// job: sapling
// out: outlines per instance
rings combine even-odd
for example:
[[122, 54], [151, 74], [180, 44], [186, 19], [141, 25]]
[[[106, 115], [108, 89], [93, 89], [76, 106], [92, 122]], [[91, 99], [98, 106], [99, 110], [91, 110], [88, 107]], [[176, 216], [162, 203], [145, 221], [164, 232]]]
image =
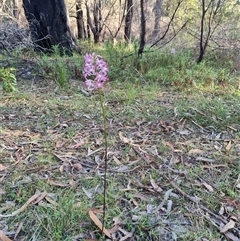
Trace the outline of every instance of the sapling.
[[13, 92], [17, 91], [17, 80], [15, 74], [13, 72], [16, 70], [13, 68], [0, 68], [0, 81], [3, 81], [2, 85], [5, 92]]
[[107, 174], [108, 160], [107, 153], [108, 149], [107, 130], [106, 112], [104, 106], [103, 99], [102, 90], [107, 80], [108, 82], [108, 73], [109, 69], [107, 64], [101, 56], [94, 53], [87, 53], [84, 57], [85, 65], [84, 63], [83, 75], [85, 80], [85, 84], [88, 90], [97, 90], [98, 92], [101, 107], [103, 120], [104, 138], [105, 149], [104, 162], [104, 181], [103, 202], [103, 208], [102, 229], [102, 234], [104, 230], [105, 217], [106, 213], [106, 205], [107, 183]]

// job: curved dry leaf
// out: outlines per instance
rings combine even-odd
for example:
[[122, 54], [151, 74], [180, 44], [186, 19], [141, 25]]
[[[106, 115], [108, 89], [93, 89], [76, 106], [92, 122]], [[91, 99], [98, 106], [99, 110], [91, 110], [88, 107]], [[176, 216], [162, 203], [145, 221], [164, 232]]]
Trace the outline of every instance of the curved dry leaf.
[[201, 167], [205, 168], [210, 169], [221, 167], [228, 167], [228, 165], [226, 164], [217, 164], [215, 165], [204, 165]]
[[228, 152], [231, 148], [232, 144], [231, 139], [226, 147], [226, 149]]
[[20, 232], [23, 226], [23, 222], [20, 222], [20, 223], [18, 227], [14, 236], [14, 239], [15, 241]]
[[115, 169], [116, 172], [124, 172], [128, 171], [129, 167], [126, 165], [122, 166], [118, 167], [120, 168]]
[[64, 165], [62, 165], [59, 167], [59, 171], [62, 173], [64, 170]]
[[104, 147], [98, 148], [98, 149], [93, 151], [88, 147], [87, 157], [88, 157], [96, 153], [97, 152], [101, 151], [103, 148]]
[[167, 203], [167, 214], [169, 214], [171, 212], [173, 203], [172, 200], [168, 200]]
[[113, 234], [117, 232], [118, 231], [120, 226], [118, 224], [114, 226], [112, 227], [114, 228], [108, 229], [109, 233]]
[[199, 156], [199, 157], [196, 158], [196, 161], [209, 162], [210, 163], [215, 162], [215, 160], [210, 158], [207, 158]]
[[174, 150], [174, 145], [171, 143], [167, 141], [165, 141], [163, 140], [162, 142], [164, 146], [168, 146], [169, 147], [173, 150]]
[[195, 149], [191, 149], [188, 153], [189, 155], [194, 154], [202, 154], [205, 152], [203, 150], [196, 148]]
[[138, 202], [133, 198], [132, 199], [133, 204], [137, 207], [139, 206]]
[[119, 228], [119, 229], [125, 236], [120, 239], [119, 240], [119, 241], [123, 241], [127, 240], [133, 236], [134, 232], [134, 230], [131, 232], [129, 232], [125, 230], [120, 227]]
[[147, 208], [147, 214], [152, 214], [153, 212], [153, 208], [154, 208], [152, 204], [148, 204], [146, 208]]
[[51, 198], [52, 197], [46, 196], [45, 195], [45, 200], [49, 203], [55, 206], [58, 206], [58, 203]]
[[85, 144], [85, 143], [84, 139], [80, 139], [76, 144], [70, 147], [71, 148], [77, 149], [79, 147]]
[[41, 193], [41, 195], [31, 204], [35, 205], [43, 200], [47, 194], [47, 192], [45, 191]]
[[49, 179], [48, 178], [48, 183], [51, 185], [61, 187], [67, 187], [70, 185], [68, 184], [67, 184], [56, 181]]
[[235, 222], [232, 220], [230, 220], [227, 224], [222, 227], [220, 227], [220, 232], [223, 233], [227, 232], [228, 230], [234, 228], [235, 226]]
[[161, 209], [162, 209], [166, 202], [168, 201], [169, 197], [171, 194], [173, 190], [174, 189], [169, 189], [169, 191], [168, 189], [164, 195], [164, 198], [160, 204], [157, 208], [155, 212], [157, 212]]
[[123, 164], [114, 156], [113, 155], [113, 159], [117, 166], [118, 165], [119, 166]]
[[210, 192], [214, 192], [214, 190], [212, 186], [205, 182], [203, 182], [202, 185]]
[[7, 167], [1, 164], [0, 165], [0, 171], [3, 171], [7, 169]]
[[149, 201], [149, 198], [146, 196], [142, 194], [138, 193], [134, 194], [132, 194], [133, 197], [138, 198], [144, 201]]
[[221, 215], [223, 215], [225, 213], [225, 209], [222, 205], [218, 213]]
[[185, 130], [178, 131], [179, 134], [182, 135], [187, 135], [191, 134], [191, 131], [185, 129]]
[[[89, 210], [89, 215], [92, 220], [100, 230], [102, 230], [102, 226], [103, 226], [101, 222], [98, 218], [93, 212], [92, 210]], [[105, 235], [111, 239], [111, 235], [109, 231], [110, 230], [108, 230], [105, 228], [103, 228], [103, 231]]]
[[1, 215], [0, 213], [0, 217], [6, 218], [7, 217], [12, 217], [17, 215], [24, 211], [29, 205], [31, 203], [37, 199], [41, 194], [40, 191], [37, 190], [35, 194], [30, 198], [28, 200], [23, 206], [15, 211], [11, 214], [5, 215]]
[[129, 139], [123, 136], [122, 132], [119, 132], [119, 137], [121, 141], [125, 144], [132, 144], [133, 140], [132, 142], [132, 139]]
[[228, 232], [226, 233], [225, 234], [225, 235], [229, 240], [234, 241], [239, 241], [239, 239], [240, 241], [239, 236], [238, 237], [233, 234], [234, 233]]
[[0, 240], [3, 241], [13, 241], [7, 237], [4, 233], [4, 232], [0, 230]]
[[4, 189], [0, 188], [0, 195], [5, 194], [6, 194], [6, 191]]
[[79, 171], [81, 171], [83, 168], [81, 164], [80, 163], [77, 163], [73, 166]]
[[82, 189], [86, 195], [89, 199], [92, 199], [94, 195], [93, 193], [87, 190], [86, 190], [83, 186]]
[[[114, 223], [113, 224], [114, 226], [123, 224], [124, 222], [117, 216], [118, 217], [114, 217], [113, 220]], [[110, 230], [109, 229], [109, 231], [110, 231]]]
[[163, 190], [159, 187], [151, 176], [150, 174], [150, 181], [153, 188], [156, 192], [162, 192]]

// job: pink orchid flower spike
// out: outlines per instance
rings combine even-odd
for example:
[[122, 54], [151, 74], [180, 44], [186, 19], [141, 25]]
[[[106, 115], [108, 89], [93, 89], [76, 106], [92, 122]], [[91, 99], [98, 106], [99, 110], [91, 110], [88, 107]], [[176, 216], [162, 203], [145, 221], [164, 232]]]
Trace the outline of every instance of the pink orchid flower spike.
[[83, 75], [85, 79], [85, 84], [88, 90], [101, 89], [104, 87], [105, 82], [109, 80], [108, 75], [109, 69], [107, 64], [101, 56], [94, 53], [87, 53], [84, 57], [85, 64], [84, 65], [83, 71]]

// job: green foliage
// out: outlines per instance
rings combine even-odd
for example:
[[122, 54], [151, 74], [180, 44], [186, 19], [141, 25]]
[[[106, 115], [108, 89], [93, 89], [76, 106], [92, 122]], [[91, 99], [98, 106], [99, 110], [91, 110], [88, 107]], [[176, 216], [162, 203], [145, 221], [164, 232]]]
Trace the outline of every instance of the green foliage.
[[235, 86], [236, 84], [231, 74], [233, 67], [232, 61], [224, 61], [220, 64], [218, 64], [215, 55], [211, 55], [208, 59], [199, 64], [196, 63], [193, 52], [189, 50], [177, 50], [174, 54], [171, 48], [156, 50], [149, 49], [141, 58], [138, 58], [134, 46], [126, 46], [121, 43], [114, 46], [107, 46], [104, 54], [110, 66], [110, 79], [113, 81], [127, 81], [131, 83], [159, 83], [165, 86], [171, 86], [179, 90], [187, 91], [192, 90], [192, 88], [201, 90], [204, 89], [210, 91], [223, 88], [227, 86]]
[[[206, 43], [206, 48], [204, 51], [204, 59], [210, 54], [205, 50], [219, 49], [220, 46], [224, 48], [231, 46], [236, 49], [238, 38], [239, 40], [240, 16], [240, 6], [239, 1], [232, 0], [226, 1], [221, 1], [207, 0], [201, 1], [187, 0], [182, 2], [175, 16], [173, 28], [169, 30], [175, 32], [177, 27], [179, 29], [186, 23], [187, 30], [183, 29], [172, 42], [182, 44], [189, 47], [197, 49], [198, 54], [200, 54], [200, 48], [202, 51]], [[167, 21], [166, 17], [170, 18], [173, 14], [179, 1], [168, 1], [163, 3], [163, 22]], [[204, 5], [204, 15], [202, 8]], [[199, 60], [201, 62], [201, 57]]]
[[67, 62], [65, 56], [61, 56], [61, 54], [58, 48], [59, 47], [54, 47], [54, 53], [52, 56], [44, 55], [43, 55], [39, 61], [39, 64], [41, 68], [45, 71], [45, 75], [48, 79], [49, 78], [55, 82], [61, 87], [66, 87], [70, 74], [68, 68]]
[[16, 70], [13, 68], [0, 68], [0, 79], [2, 82], [2, 86], [4, 91], [7, 92], [13, 92], [17, 91], [17, 82], [15, 74], [13, 72]]
[[66, 66], [57, 59], [56, 58], [56, 63], [54, 67], [55, 79], [58, 84], [62, 87], [66, 86], [68, 80], [68, 76]]
[[[226, 91], [226, 89], [235, 91], [239, 84], [237, 79], [232, 74], [236, 67], [236, 62], [234, 58], [233, 53], [229, 51], [226, 53], [221, 50], [209, 51], [208, 55], [204, 61], [199, 64], [196, 63], [196, 54], [192, 48], [182, 48], [177, 45], [172, 45], [168, 47], [160, 49], [146, 48], [146, 51], [140, 59], [137, 54], [138, 47], [136, 41], [132, 45], [128, 45], [124, 42], [119, 42], [115, 44], [109, 41], [100, 46], [90, 45], [86, 42], [80, 42], [84, 49], [83, 54], [94, 52], [104, 57], [108, 63], [110, 71], [109, 76], [110, 81], [120, 82], [127, 82], [131, 85], [133, 84], [140, 85], [144, 83], [159, 84], [165, 87], [170, 87], [182, 91], [192, 91], [193, 89], [203, 91]], [[56, 82], [59, 86], [64, 87], [68, 85], [68, 78], [82, 80], [83, 56], [75, 55], [71, 58], [60, 55], [56, 48], [54, 56], [49, 56], [45, 55], [39, 60], [39, 64], [44, 71], [46, 77]], [[128, 88], [124, 94], [129, 101], [134, 101], [136, 93], [136, 89]]]
[[39, 224], [40, 229], [46, 231], [41, 233], [41, 236], [46, 236], [50, 237], [51, 235], [52, 240], [72, 240], [70, 238], [74, 231], [81, 227], [77, 227], [78, 223], [83, 219], [85, 215], [82, 210], [82, 208], [76, 208], [76, 198], [70, 190], [66, 192], [61, 194], [59, 198], [58, 208], [54, 209], [45, 208], [43, 207], [38, 209], [39, 216], [42, 216], [41, 221]]
[[[240, 117], [238, 114], [240, 110], [240, 106], [238, 104], [238, 99], [233, 97], [232, 99], [226, 99], [219, 96], [208, 98], [205, 96], [199, 96], [197, 99], [194, 95], [194, 101], [190, 98], [184, 98], [176, 103], [176, 107], [178, 111], [178, 115], [183, 118], [191, 119], [201, 126], [206, 127], [216, 128], [219, 130], [224, 130], [226, 127], [240, 122]], [[231, 103], [237, 103], [235, 104], [229, 104]], [[207, 114], [205, 113], [208, 109]]]

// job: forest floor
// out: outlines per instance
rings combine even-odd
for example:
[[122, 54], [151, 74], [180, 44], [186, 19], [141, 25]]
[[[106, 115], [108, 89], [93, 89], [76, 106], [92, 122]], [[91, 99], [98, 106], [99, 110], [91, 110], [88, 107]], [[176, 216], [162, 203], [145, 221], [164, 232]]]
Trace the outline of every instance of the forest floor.
[[19, 82], [18, 93], [0, 95], [0, 239], [5, 240], [65, 241], [90, 240], [159, 240], [163, 241], [180, 240], [218, 241], [223, 240], [240, 241], [240, 94], [209, 92], [180, 92], [164, 88], [156, 83], [109, 82], [103, 92], [105, 109], [107, 113], [108, 152], [107, 193], [107, 202], [104, 238], [100, 229], [103, 205], [104, 146], [102, 113], [97, 92], [88, 96], [82, 91], [83, 85], [80, 80], [71, 80], [68, 87], [64, 89], [56, 88], [52, 82], [25, 80]]

